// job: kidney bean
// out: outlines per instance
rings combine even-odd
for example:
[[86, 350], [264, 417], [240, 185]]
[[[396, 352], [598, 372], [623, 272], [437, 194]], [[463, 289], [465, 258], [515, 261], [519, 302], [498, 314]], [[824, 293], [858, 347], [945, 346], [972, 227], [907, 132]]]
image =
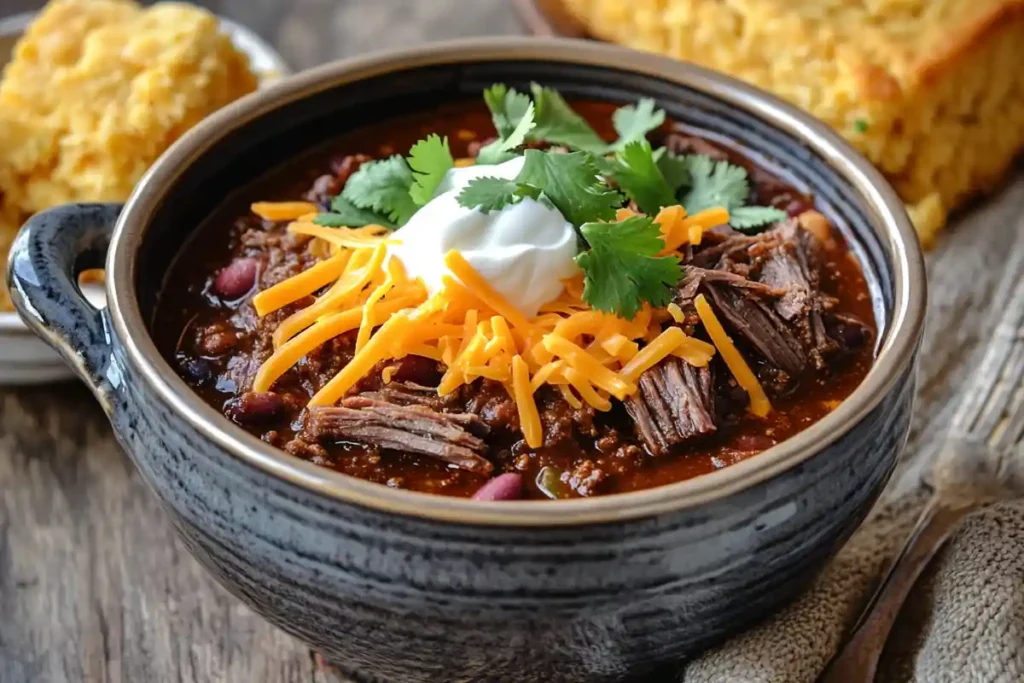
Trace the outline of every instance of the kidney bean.
[[353, 155], [346, 155], [332, 159], [330, 164], [339, 188], [343, 188], [351, 176], [360, 169], [363, 164], [372, 160], [372, 158], [363, 154], [357, 154]]
[[314, 182], [310, 189], [302, 197], [308, 201], [314, 202], [321, 206], [325, 210], [329, 207], [332, 198], [341, 192], [343, 184], [339, 181], [337, 177], [331, 174], [325, 174], [318, 177]]
[[471, 497], [475, 500], [496, 501], [503, 500], [517, 500], [522, 498], [523, 479], [521, 475], [516, 473], [506, 473], [492, 479], [485, 484]]
[[281, 413], [285, 406], [284, 400], [279, 394], [272, 392], [247, 392], [226, 404], [226, 412], [231, 419], [244, 424], [257, 424], [275, 418]]
[[213, 290], [216, 295], [225, 300], [234, 300], [240, 298], [249, 292], [254, 287], [257, 275], [258, 265], [255, 259], [243, 257], [236, 259], [218, 273], [213, 284]]

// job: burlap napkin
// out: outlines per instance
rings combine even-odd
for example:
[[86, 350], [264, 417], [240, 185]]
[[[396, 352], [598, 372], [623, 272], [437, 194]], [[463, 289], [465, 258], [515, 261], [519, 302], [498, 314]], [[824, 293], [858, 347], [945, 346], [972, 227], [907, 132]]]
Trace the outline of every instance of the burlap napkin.
[[[1024, 499], [993, 505], [970, 516], [925, 572], [900, 615], [884, 653], [877, 680], [881, 683], [1024, 683]], [[680, 683], [813, 683], [841, 643], [886, 566], [903, 543], [926, 499], [921, 491], [879, 507], [800, 599], [768, 620], [686, 665]]]

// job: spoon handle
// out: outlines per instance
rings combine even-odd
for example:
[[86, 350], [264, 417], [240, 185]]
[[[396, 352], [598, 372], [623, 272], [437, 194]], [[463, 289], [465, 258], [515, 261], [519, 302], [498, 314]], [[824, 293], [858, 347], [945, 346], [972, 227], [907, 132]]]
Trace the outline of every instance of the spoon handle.
[[909, 593], [924, 569], [965, 515], [971, 511], [971, 507], [956, 508], [945, 505], [937, 498], [933, 497], [919, 517], [918, 521], [906, 544], [891, 566], [889, 571], [862, 612], [861, 620], [854, 628], [843, 647], [832, 660], [818, 683], [870, 683], [874, 681], [879, 660], [892, 627]]

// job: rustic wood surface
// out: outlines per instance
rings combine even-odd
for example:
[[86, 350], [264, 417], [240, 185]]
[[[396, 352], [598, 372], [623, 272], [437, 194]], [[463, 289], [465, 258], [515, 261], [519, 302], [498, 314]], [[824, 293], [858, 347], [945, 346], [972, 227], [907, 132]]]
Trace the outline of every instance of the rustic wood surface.
[[[0, 389], [0, 679], [1, 683], [86, 681], [135, 682], [210, 681], [284, 683], [331, 680], [301, 643], [273, 628], [216, 585], [182, 548], [158, 505], [115, 442], [103, 414], [83, 386], [68, 384], [40, 388]], [[1019, 257], [1014, 274], [1009, 272], [1013, 254], [1024, 250], [1024, 178], [1020, 173], [989, 200], [961, 216], [928, 262], [931, 292], [930, 318], [921, 365], [921, 395], [908, 459], [894, 488], [911, 486], [930, 451], [929, 444], [948, 419], [953, 399], [989, 334], [1009, 277], [1021, 277]], [[205, 3], [217, 12], [243, 21], [274, 42], [297, 69], [373, 49], [472, 34], [519, 33], [522, 29], [508, 1], [494, 0], [216, 0]], [[2, 12], [31, 10], [42, 4], [34, 0], [2, 0]]]

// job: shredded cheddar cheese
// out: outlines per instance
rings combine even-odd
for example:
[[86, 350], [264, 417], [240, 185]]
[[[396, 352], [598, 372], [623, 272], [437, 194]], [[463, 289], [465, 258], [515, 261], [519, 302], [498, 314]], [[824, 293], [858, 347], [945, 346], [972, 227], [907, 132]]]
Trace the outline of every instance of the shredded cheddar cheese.
[[296, 202], [258, 202], [251, 205], [252, 212], [265, 220], [276, 221], [287, 221], [294, 220], [311, 213], [315, 214], [320, 210], [316, 204], [309, 202]]
[[262, 317], [309, 295], [336, 280], [344, 270], [351, 256], [350, 252], [339, 252], [338, 254], [317, 264], [305, 271], [256, 294], [253, 299], [253, 305], [258, 315]]
[[672, 317], [674, 321], [680, 324], [686, 322], [686, 316], [677, 303], [672, 302], [667, 305], [666, 310]]
[[695, 306], [703, 324], [719, 353], [737, 382], [748, 394], [750, 398], [750, 411], [760, 417], [766, 416], [771, 410], [771, 405], [763, 389], [754, 374], [725, 331], [710, 305], [701, 293], [695, 300]]
[[526, 332], [529, 328], [529, 324], [521, 312], [512, 305], [481, 276], [472, 267], [459, 252], [452, 250], [444, 257], [445, 264], [451, 271], [467, 288], [495, 311], [506, 318], [514, 326]]
[[533, 397], [533, 391], [526, 362], [518, 354], [512, 357], [512, 378], [514, 393], [520, 420], [520, 424], [523, 434], [528, 446], [532, 448], [540, 448], [543, 444], [543, 431], [537, 407]]

